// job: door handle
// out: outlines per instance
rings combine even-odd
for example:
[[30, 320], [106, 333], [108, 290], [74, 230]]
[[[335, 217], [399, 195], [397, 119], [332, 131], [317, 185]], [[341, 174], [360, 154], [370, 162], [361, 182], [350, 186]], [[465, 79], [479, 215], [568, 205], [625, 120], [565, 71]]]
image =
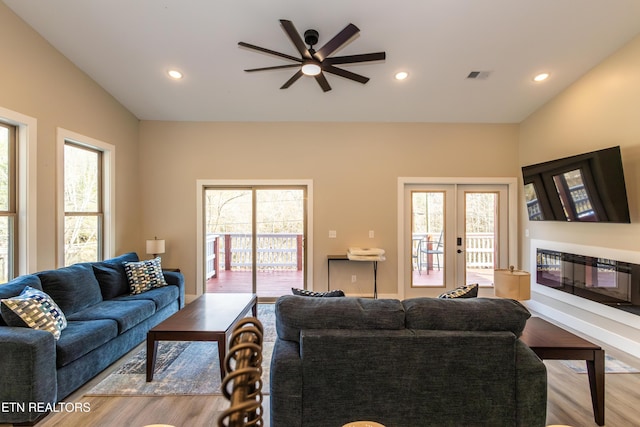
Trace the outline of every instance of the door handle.
[[465, 252], [463, 250], [459, 249], [457, 249], [457, 253], [459, 254]]

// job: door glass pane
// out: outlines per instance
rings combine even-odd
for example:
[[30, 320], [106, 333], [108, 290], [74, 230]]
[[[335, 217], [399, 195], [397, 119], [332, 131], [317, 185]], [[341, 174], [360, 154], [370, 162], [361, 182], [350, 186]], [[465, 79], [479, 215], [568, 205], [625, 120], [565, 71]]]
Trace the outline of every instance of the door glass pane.
[[412, 258], [412, 287], [426, 287], [431, 286], [440, 287], [444, 286], [445, 255], [444, 227], [445, 209], [445, 193], [441, 191], [413, 191], [412, 196], [412, 244], [411, 248]]
[[494, 192], [465, 192], [465, 244], [466, 278], [465, 283], [477, 283], [481, 286], [493, 286], [493, 270], [497, 264], [497, 230], [498, 194]]
[[303, 246], [304, 224], [304, 191], [300, 189], [256, 189], [256, 196], [256, 276], [257, 294], [261, 297], [278, 297], [282, 295], [291, 293], [291, 287], [304, 288], [304, 255]]
[[205, 193], [205, 267], [205, 292], [253, 292], [252, 255], [252, 189], [207, 189]]

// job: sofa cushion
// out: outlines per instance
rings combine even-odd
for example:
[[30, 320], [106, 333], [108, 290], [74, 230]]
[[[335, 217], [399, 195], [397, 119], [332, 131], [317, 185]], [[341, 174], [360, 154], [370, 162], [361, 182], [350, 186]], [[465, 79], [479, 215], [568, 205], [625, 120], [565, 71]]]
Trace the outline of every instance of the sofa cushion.
[[410, 329], [418, 329], [476, 331], [512, 331], [516, 336], [520, 336], [530, 315], [529, 311], [517, 301], [508, 299], [482, 298], [459, 298], [451, 299], [429, 298], [414, 298], [403, 301], [406, 314], [406, 327]]
[[43, 291], [49, 294], [67, 316], [102, 301], [102, 296], [100, 287], [94, 274], [91, 265], [87, 263], [83, 263], [61, 268], [54, 270], [50, 270], [37, 273], [42, 283], [42, 287]]
[[70, 321], [87, 320], [110, 319], [115, 320], [118, 324], [118, 333], [121, 334], [126, 331], [137, 325], [155, 313], [155, 303], [150, 300], [124, 301], [118, 301], [110, 300], [108, 301], [103, 301], [97, 304], [75, 313], [66, 318]]
[[116, 320], [106, 319], [99, 320], [75, 321], [68, 321], [68, 326], [64, 331], [56, 344], [56, 367], [59, 368], [68, 364], [106, 343], [117, 336], [118, 332], [118, 326]]
[[[42, 290], [41, 282], [37, 275], [32, 274], [28, 275], [20, 276], [0, 286], [0, 299], [9, 298], [20, 295], [27, 285], [32, 288]], [[0, 326], [7, 326], [7, 324], [0, 315]]]
[[122, 295], [113, 299], [115, 301], [147, 300], [150, 300], [154, 302], [156, 307], [156, 311], [168, 305], [172, 302], [177, 300], [179, 295], [179, 287], [170, 285], [150, 290], [140, 294], [133, 294]]
[[291, 341], [299, 341], [300, 331], [306, 329], [404, 329], [404, 309], [400, 301], [392, 299], [342, 298], [311, 298], [294, 295], [285, 295], [278, 299], [275, 306], [277, 334], [280, 338]]
[[154, 288], [162, 287], [167, 285], [162, 272], [161, 263], [161, 259], [157, 257], [151, 260], [147, 260], [136, 262], [125, 262], [124, 267], [130, 288], [131, 294], [139, 294]]
[[100, 287], [103, 299], [107, 300], [124, 294], [128, 294], [130, 290], [129, 285], [124, 267], [125, 262], [139, 262], [138, 256], [135, 252], [131, 252], [100, 262], [92, 263], [93, 270]]
[[292, 293], [295, 295], [313, 297], [344, 297], [345, 295], [342, 290], [333, 290], [325, 292], [316, 292], [298, 288], [292, 288]]
[[449, 291], [442, 293], [438, 298], [473, 298], [477, 297], [478, 291], [478, 283], [474, 284], [469, 284], [461, 286]]
[[21, 294], [14, 297], [1, 300], [0, 309], [3, 318], [7, 325], [11, 326], [20, 327], [26, 326], [33, 329], [44, 330], [51, 332], [56, 340], [60, 338], [61, 331], [67, 326], [67, 321], [63, 313], [50, 296], [40, 290], [26, 286]]

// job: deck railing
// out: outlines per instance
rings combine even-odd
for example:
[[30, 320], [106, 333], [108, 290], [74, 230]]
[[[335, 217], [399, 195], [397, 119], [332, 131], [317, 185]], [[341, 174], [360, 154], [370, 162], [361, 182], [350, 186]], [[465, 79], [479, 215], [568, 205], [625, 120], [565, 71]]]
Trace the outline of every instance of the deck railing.
[[[495, 268], [495, 238], [493, 233], [467, 233], [465, 249], [466, 257], [466, 264], [467, 268], [484, 268], [491, 269]], [[441, 233], [413, 233], [413, 254], [418, 255], [418, 242], [427, 238], [432, 245], [436, 244], [440, 234]]]
[[[250, 270], [252, 266], [252, 235], [245, 233], [228, 233], [224, 234], [208, 234], [206, 241], [206, 254], [207, 278], [215, 277], [220, 268], [237, 271]], [[302, 270], [303, 258], [302, 242], [304, 237], [300, 234], [290, 233], [258, 233], [256, 237], [256, 249], [257, 253], [256, 266], [261, 270], [288, 270], [293, 271]]]

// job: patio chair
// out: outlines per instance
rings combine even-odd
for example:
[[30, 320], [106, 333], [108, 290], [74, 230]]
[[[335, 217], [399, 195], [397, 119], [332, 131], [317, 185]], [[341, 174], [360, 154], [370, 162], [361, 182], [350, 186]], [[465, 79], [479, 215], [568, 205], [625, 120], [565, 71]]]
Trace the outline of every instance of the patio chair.
[[440, 271], [440, 255], [444, 255], [443, 229], [440, 233], [437, 243], [432, 242], [428, 241], [428, 238], [423, 239], [419, 244], [418, 250], [420, 255], [418, 258], [419, 265], [418, 269], [421, 273], [423, 260], [426, 255], [426, 270], [429, 275], [429, 261], [430, 257], [436, 261], [432, 264], [435, 264]]

